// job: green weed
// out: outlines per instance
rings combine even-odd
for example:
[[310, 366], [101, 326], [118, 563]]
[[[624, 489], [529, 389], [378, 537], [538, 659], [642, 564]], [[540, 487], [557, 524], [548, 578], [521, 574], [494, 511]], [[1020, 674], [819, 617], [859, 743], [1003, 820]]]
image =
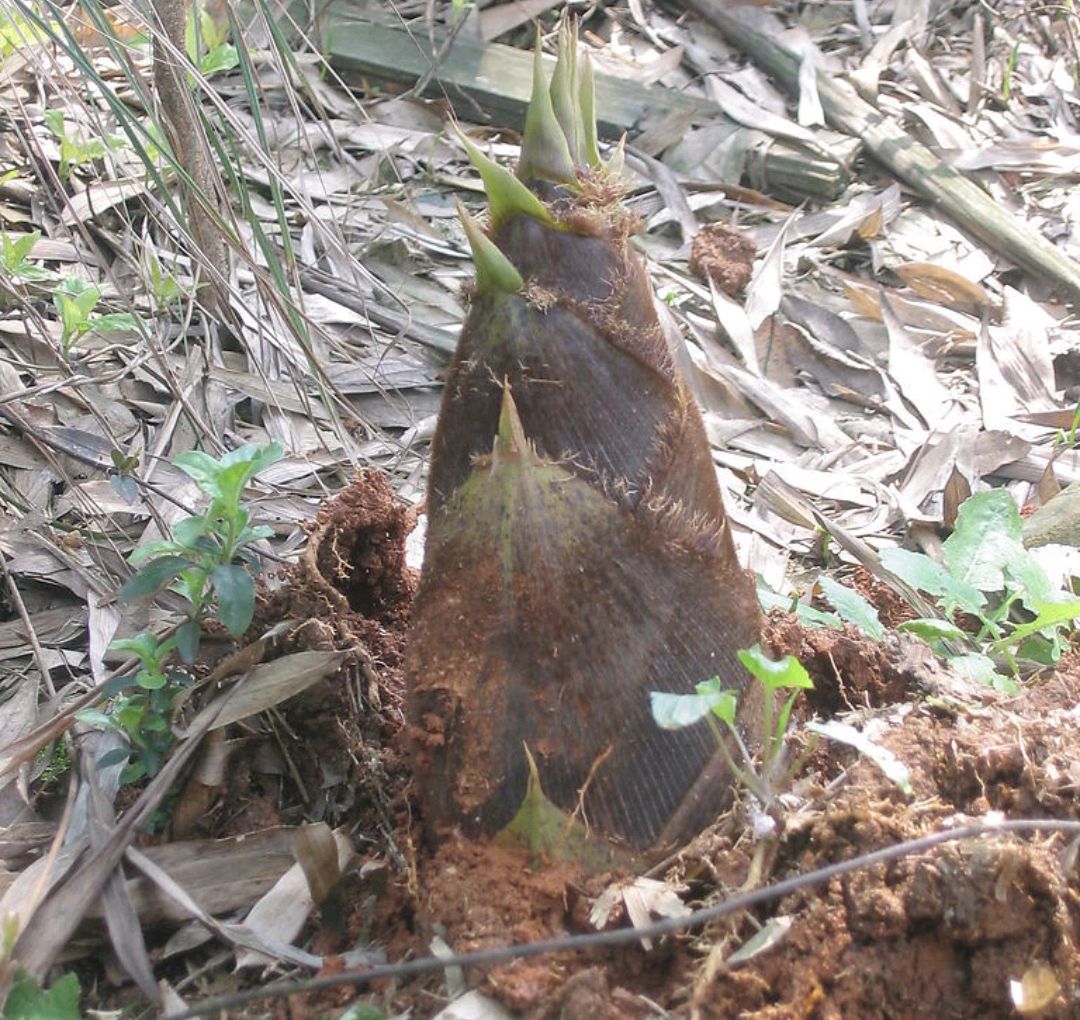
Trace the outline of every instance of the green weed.
[[[885, 549], [880, 556], [881, 566], [899, 580], [931, 597], [940, 611], [940, 617], [922, 617], [900, 624], [896, 629], [922, 638], [960, 674], [1011, 694], [1018, 691], [1022, 663], [1049, 664], [1057, 661], [1066, 647], [1071, 624], [1080, 614], [1080, 600], [1070, 591], [1056, 589], [1038, 563], [1023, 545], [1021, 519], [1013, 497], [1006, 490], [992, 490], [972, 495], [960, 508], [953, 532], [943, 545], [941, 563], [921, 553], [898, 548]], [[851, 622], [873, 640], [881, 640], [885, 632], [872, 605], [862, 595], [824, 575], [817, 582], [835, 614], [781, 598], [759, 584], [759, 597], [766, 611], [777, 607], [795, 611], [806, 625], [838, 627]]]
[[72, 277], [62, 281], [53, 292], [54, 304], [60, 317], [61, 327], [61, 346], [65, 357], [69, 356], [73, 348], [82, 337], [91, 332], [131, 332], [140, 330], [141, 324], [138, 317], [132, 313], [92, 314], [101, 298], [101, 289], [79, 278]]
[[[774, 803], [777, 796], [787, 785], [794, 770], [789, 764], [785, 741], [792, 710], [800, 691], [813, 688], [813, 684], [805, 668], [791, 655], [775, 661], [764, 654], [759, 644], [750, 649], [739, 650], [738, 658], [764, 690], [761, 726], [762, 742], [760, 757], [750, 754], [736, 724], [738, 693], [719, 677], [713, 677], [696, 685], [695, 694], [684, 695], [651, 691], [651, 708], [654, 719], [663, 729], [678, 730], [707, 719], [730, 770], [767, 811]], [[735, 761], [727, 747], [727, 734], [732, 738], [742, 761]], [[777, 695], [790, 690], [778, 713], [776, 707]]]
[[128, 558], [138, 571], [119, 589], [121, 603], [156, 594], [166, 587], [185, 600], [184, 620], [172, 635], [162, 638], [148, 631], [112, 643], [111, 650], [134, 654], [140, 662], [133, 678], [123, 677], [111, 682], [114, 699], [107, 711], [91, 710], [81, 713], [82, 720], [115, 730], [125, 736], [128, 746], [104, 754], [99, 765], [127, 762], [120, 779], [126, 783], [157, 773], [172, 744], [171, 718], [178, 696], [193, 683], [193, 676], [174, 659], [189, 667], [197, 656], [204, 622], [218, 620], [233, 637], [240, 637], [250, 625], [254, 611], [257, 558], [251, 545], [273, 533], [269, 527], [250, 524], [250, 511], [242, 505], [243, 490], [256, 474], [283, 456], [280, 444], [247, 444], [216, 459], [198, 450], [178, 455], [172, 463], [191, 477], [211, 500], [206, 512], [181, 519], [173, 526], [171, 538], [146, 543]]

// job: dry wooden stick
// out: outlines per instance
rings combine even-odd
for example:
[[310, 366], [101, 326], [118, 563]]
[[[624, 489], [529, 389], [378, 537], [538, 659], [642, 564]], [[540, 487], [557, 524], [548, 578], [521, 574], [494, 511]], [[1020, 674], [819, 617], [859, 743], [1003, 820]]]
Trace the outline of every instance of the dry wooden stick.
[[[888, 116], [860, 98], [849, 82], [818, 72], [817, 87], [826, 118], [833, 127], [860, 138], [870, 153], [902, 181], [950, 215], [960, 226], [1035, 277], [1051, 280], [1074, 300], [1080, 302], [1080, 266], [1040, 234], [1001, 207], [989, 194], [908, 134]], [[720, 0], [682, 0], [683, 5], [709, 22], [791, 92], [798, 88], [799, 57], [751, 26]]]

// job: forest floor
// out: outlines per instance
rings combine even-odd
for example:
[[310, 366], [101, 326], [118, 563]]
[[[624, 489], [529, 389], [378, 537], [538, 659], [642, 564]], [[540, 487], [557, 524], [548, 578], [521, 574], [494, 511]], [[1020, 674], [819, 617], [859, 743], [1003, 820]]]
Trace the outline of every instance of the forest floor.
[[[1076, 834], [1052, 823], [1080, 823], [1080, 654], [1070, 620], [1049, 625], [1040, 666], [1008, 642], [1042, 609], [1010, 587], [994, 623], [947, 611], [970, 655], [923, 642], [908, 626], [938, 594], [881, 567], [890, 549], [921, 550], [937, 561], [968, 496], [1003, 489], [1032, 522], [1037, 506], [1075, 504], [1080, 333], [1073, 290], [970, 222], [966, 230], [828, 118], [805, 75], [799, 103], [693, 5], [582, 6], [582, 38], [610, 92], [605, 147], [628, 126], [627, 196], [673, 344], [701, 407], [744, 566], [761, 579], [768, 653], [797, 657], [814, 682], [796, 705], [787, 749], [801, 763], [766, 825], [745, 790], [711, 827], [661, 860], [597, 873], [462, 835], [426, 844], [410, 772], [402, 667], [423, 542], [423, 499], [430, 440], [473, 269], [453, 200], [481, 209], [478, 178], [445, 124], [449, 108], [492, 156], [508, 164], [518, 153], [521, 98], [496, 73], [478, 94], [455, 81], [454, 52], [478, 53], [507, 69], [528, 50], [539, 15], [548, 45], [561, 8], [552, 3], [372, 5], [357, 38], [400, 30], [433, 69], [424, 100], [350, 51], [353, 10], [291, 52], [259, 16], [245, 30], [243, 63], [211, 2], [193, 85], [221, 161], [231, 270], [222, 292], [174, 200], [183, 176], [155, 146], [151, 30], [130, 5], [51, 7], [0, 0], [0, 560], [5, 588], [0, 617], [0, 988], [24, 965], [44, 987], [78, 979], [77, 1007], [20, 992], [4, 1014], [12, 1020], [200, 1014], [257, 1020], [733, 1018], [796, 1020], [1080, 1017], [1080, 885]], [[844, 78], [879, 112], [1074, 264], [1079, 257], [1080, 19], [1069, 5], [896, 2], [756, 4], [739, 10], [772, 39], [814, 51], [822, 81]], [[165, 634], [183, 618], [177, 598], [117, 604], [131, 554], [204, 506], [202, 492], [172, 461], [195, 448], [213, 453], [274, 441], [286, 452], [246, 489], [252, 520], [270, 527], [252, 625], [238, 642], [212, 622], [167, 721], [175, 742], [156, 779], [121, 782], [118, 733], [78, 712], [116, 697], [115, 678], [132, 664], [108, 646], [146, 629]], [[1043, 820], [1043, 830], [987, 832], [874, 862], [659, 937], [636, 929], [937, 832], [1003, 820]], [[623, 929], [624, 942], [365, 979], [368, 968]], [[1080, 573], [1075, 506], [1028, 541], [1038, 582], [1064, 599]], [[197, 728], [232, 676], [250, 711]], [[860, 743], [815, 738], [810, 727], [841, 721]]]

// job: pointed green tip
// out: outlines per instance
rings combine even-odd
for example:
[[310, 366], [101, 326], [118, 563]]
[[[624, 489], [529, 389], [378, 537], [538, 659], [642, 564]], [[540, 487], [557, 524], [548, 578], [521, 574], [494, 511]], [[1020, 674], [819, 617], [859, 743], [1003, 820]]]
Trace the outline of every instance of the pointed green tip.
[[581, 108], [578, 101], [579, 90], [576, 57], [577, 43], [576, 23], [564, 17], [560, 30], [556, 64], [552, 77], [549, 92], [554, 114], [566, 140], [571, 159], [574, 164], [579, 164], [583, 161], [584, 129], [581, 120]]
[[527, 109], [521, 156], [517, 173], [522, 180], [538, 179], [567, 184], [576, 182], [574, 163], [565, 133], [557, 117], [544, 75], [540, 35], [538, 31], [534, 59], [532, 95]]
[[523, 289], [524, 282], [520, 274], [507, 257], [483, 231], [478, 224], [468, 213], [460, 202], [456, 202], [457, 210], [472, 250], [476, 272], [476, 289], [483, 294], [490, 294], [495, 292], [516, 293]]
[[579, 101], [584, 138], [583, 145], [583, 156], [588, 165], [598, 169], [601, 165], [595, 107], [595, 90], [594, 75], [591, 60], [587, 53], [583, 55], [580, 73], [580, 90]]
[[496, 466], [505, 458], [519, 457], [528, 451], [528, 445], [520, 418], [514, 401], [509, 383], [504, 380], [502, 401], [497, 434], [493, 450], [493, 460]]
[[454, 122], [452, 126], [473, 164], [481, 176], [489, 203], [492, 226], [496, 229], [517, 214], [528, 215], [548, 225], [554, 225], [553, 218], [539, 198], [531, 191], [512, 173], [489, 158], [471, 141]]
[[606, 169], [609, 174], [614, 177], [620, 176], [624, 170], [626, 137], [624, 132], [606, 164]]

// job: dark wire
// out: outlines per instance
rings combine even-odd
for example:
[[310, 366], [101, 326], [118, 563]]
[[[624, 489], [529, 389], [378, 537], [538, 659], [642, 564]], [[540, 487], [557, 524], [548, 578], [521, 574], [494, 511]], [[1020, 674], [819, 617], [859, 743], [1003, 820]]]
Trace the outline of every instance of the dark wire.
[[887, 862], [943, 844], [996, 833], [1041, 831], [1070, 833], [1080, 838], [1080, 821], [1022, 819], [973, 823], [900, 843], [732, 897], [722, 902], [679, 917], [665, 918], [646, 926], [574, 935], [439, 958], [427, 957], [395, 964], [380, 964], [363, 971], [330, 975], [297, 981], [283, 981], [236, 993], [209, 998], [182, 1012], [168, 1014], [168, 1020], [183, 1020], [212, 1014], [261, 999], [278, 998], [349, 985], [360, 987], [381, 979], [409, 977], [453, 967], [490, 965], [548, 953], [620, 945], [698, 927], [729, 914], [748, 909], [874, 864]]

